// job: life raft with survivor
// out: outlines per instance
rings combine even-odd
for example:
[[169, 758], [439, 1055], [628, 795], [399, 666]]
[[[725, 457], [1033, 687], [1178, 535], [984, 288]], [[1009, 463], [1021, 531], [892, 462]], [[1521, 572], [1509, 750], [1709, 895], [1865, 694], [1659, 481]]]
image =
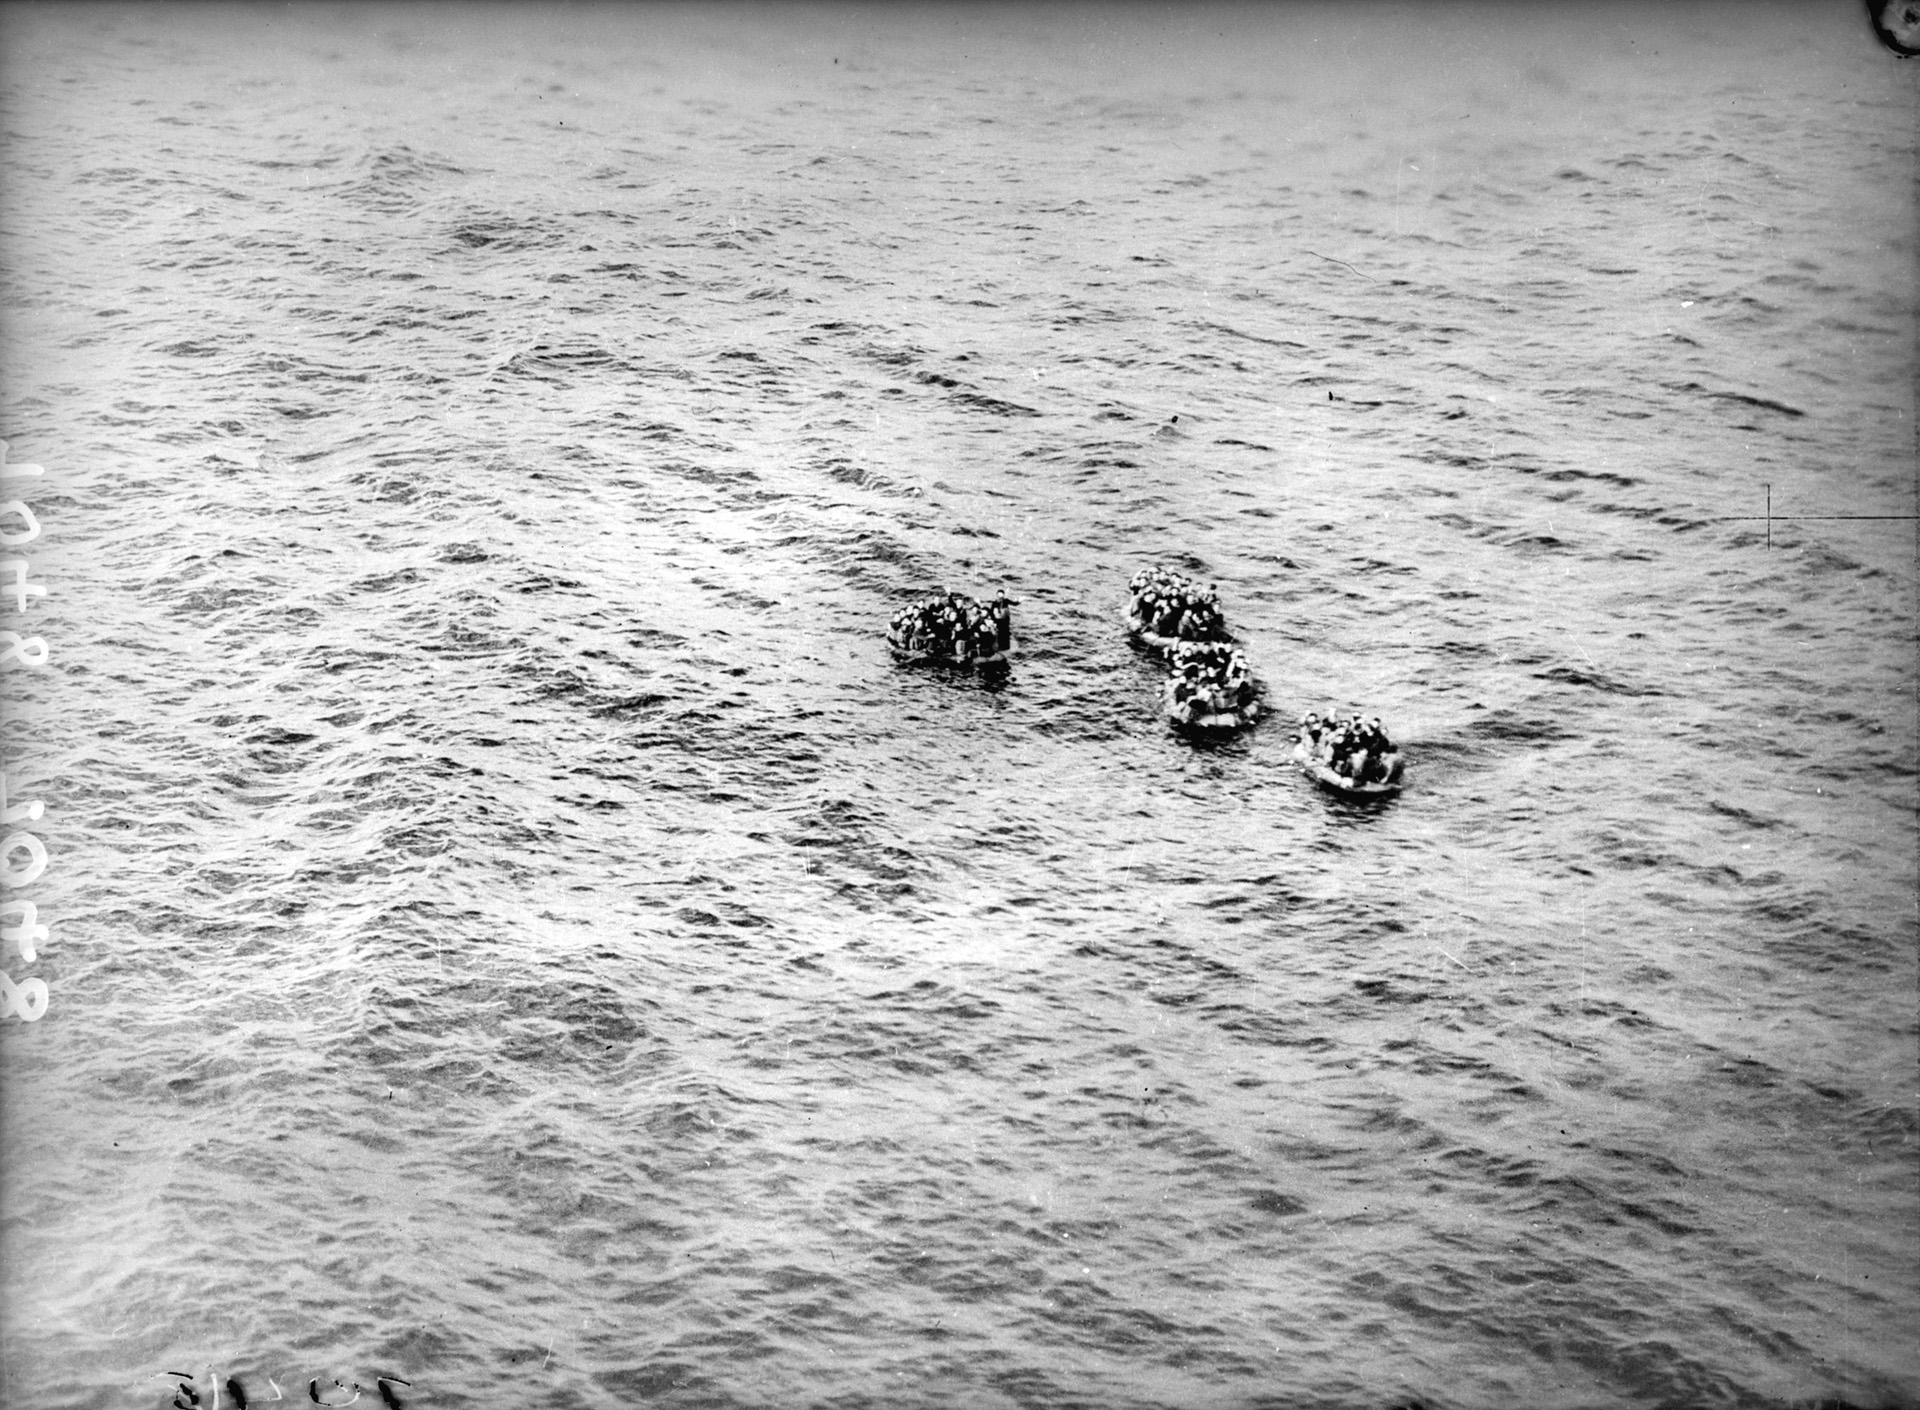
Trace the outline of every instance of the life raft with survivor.
[[[1379, 799], [1399, 794], [1404, 782], [1404, 759], [1376, 718], [1364, 721], [1356, 715], [1340, 721], [1310, 713], [1303, 718], [1293, 756], [1305, 773], [1324, 789], [1350, 799]], [[1359, 769], [1346, 773], [1334, 767], [1336, 739], [1357, 737], [1357, 745], [1342, 751], [1350, 758], [1359, 755]]]
[[1229, 643], [1176, 641], [1168, 652], [1169, 678], [1163, 687], [1162, 704], [1169, 721], [1178, 729], [1203, 733], [1231, 732], [1252, 725], [1260, 716], [1259, 690], [1239, 649]]
[[1139, 645], [1162, 655], [1170, 654], [1180, 642], [1231, 642], [1215, 590], [1164, 567], [1156, 566], [1137, 572], [1129, 582], [1130, 602], [1124, 621], [1131, 638]]
[[1015, 601], [1002, 595], [985, 604], [958, 592], [932, 595], [897, 611], [889, 621], [887, 640], [895, 659], [903, 664], [931, 663], [960, 666], [1000, 664], [1010, 659], [1014, 648], [1010, 610]]

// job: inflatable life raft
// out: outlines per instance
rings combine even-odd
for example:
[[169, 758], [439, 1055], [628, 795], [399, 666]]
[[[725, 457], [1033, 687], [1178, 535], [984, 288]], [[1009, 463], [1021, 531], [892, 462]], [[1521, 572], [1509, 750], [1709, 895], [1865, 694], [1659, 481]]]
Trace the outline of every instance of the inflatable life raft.
[[899, 610], [889, 621], [887, 640], [895, 659], [903, 664], [927, 663], [960, 666], [987, 665], [1009, 661], [1014, 647], [1011, 625], [1011, 600], [1002, 595], [985, 604], [957, 592], [933, 595]]
[[1129, 582], [1130, 602], [1124, 621], [1131, 638], [1138, 644], [1164, 656], [1180, 642], [1231, 642], [1215, 591], [1165, 567], [1156, 566], [1137, 573]]
[[1162, 693], [1162, 706], [1171, 724], [1178, 729], [1200, 733], [1232, 732], [1253, 724], [1260, 716], [1259, 692], [1240, 651], [1229, 643], [1175, 641], [1167, 654], [1170, 674]]
[[1381, 735], [1386, 747], [1377, 768], [1368, 770], [1374, 776], [1364, 783], [1331, 768], [1330, 757], [1319, 741], [1318, 733], [1303, 724], [1301, 735], [1292, 756], [1308, 777], [1324, 789], [1344, 798], [1362, 800], [1384, 799], [1401, 793], [1404, 781], [1404, 761], [1400, 751]]

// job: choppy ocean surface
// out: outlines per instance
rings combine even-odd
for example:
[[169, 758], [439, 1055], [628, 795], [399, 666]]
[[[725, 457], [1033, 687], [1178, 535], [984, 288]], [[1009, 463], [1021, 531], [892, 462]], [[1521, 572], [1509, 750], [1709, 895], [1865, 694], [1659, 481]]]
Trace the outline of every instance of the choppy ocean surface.
[[[434, 1406], [1511, 1407], [1913, 1405], [1920, 1396], [1920, 1147], [1916, 1147], [1916, 534], [1914, 513], [1914, 82], [1847, 4], [1778, 7], [1331, 9], [11, 9], [5, 12], [0, 429], [44, 534], [23, 552], [49, 593], [4, 621], [48, 642], [47, 667], [4, 673], [10, 797], [45, 801], [40, 958], [45, 1018], [6, 1021], [4, 1404], [144, 1408], [174, 1403], [177, 1371], [250, 1397]], [[1118, 625], [1128, 575], [1161, 561], [1213, 582], [1279, 719], [1211, 749], [1173, 736]], [[1004, 680], [894, 666], [881, 637], [889, 613], [932, 588], [1014, 595], [1021, 654]], [[1408, 749], [1408, 792], [1367, 810], [1319, 795], [1289, 762], [1291, 717], [1326, 706], [1378, 712]]]

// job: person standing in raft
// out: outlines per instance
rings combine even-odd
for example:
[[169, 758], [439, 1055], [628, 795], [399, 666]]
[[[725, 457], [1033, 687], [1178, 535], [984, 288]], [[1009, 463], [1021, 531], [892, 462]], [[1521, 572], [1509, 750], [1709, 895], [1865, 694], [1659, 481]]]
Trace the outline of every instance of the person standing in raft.
[[1012, 646], [1011, 623], [1011, 607], [1014, 601], [1001, 594], [993, 600], [990, 609], [990, 617], [993, 627], [996, 652], [1003, 655], [1010, 652]]

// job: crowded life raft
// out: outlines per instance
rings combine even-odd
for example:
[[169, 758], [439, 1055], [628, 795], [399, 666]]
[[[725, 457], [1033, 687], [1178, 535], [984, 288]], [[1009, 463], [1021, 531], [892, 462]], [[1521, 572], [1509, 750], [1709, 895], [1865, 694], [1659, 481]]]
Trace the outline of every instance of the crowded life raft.
[[1204, 587], [1183, 575], [1158, 565], [1135, 574], [1129, 583], [1130, 599], [1125, 626], [1135, 641], [1152, 651], [1168, 654], [1178, 642], [1226, 643], [1231, 641], [1214, 587]]
[[1259, 717], [1258, 693], [1241, 652], [1230, 643], [1178, 641], [1168, 654], [1170, 676], [1163, 689], [1163, 706], [1170, 721], [1178, 728], [1203, 732], [1233, 731], [1250, 725]]
[[1387, 735], [1379, 718], [1354, 715], [1338, 717], [1310, 712], [1302, 719], [1293, 756], [1310, 778], [1329, 791], [1350, 799], [1378, 799], [1398, 795], [1403, 785], [1404, 761], [1398, 748]]
[[901, 609], [889, 620], [888, 643], [896, 659], [907, 664], [923, 662], [963, 666], [1006, 662], [1012, 654], [1011, 608], [1014, 602], [1003, 595], [985, 604], [962, 594], [950, 592], [931, 596]]
[[1176, 729], [1200, 733], [1232, 732], [1252, 724], [1259, 716], [1258, 688], [1241, 653], [1228, 632], [1215, 590], [1164, 567], [1156, 566], [1137, 573], [1129, 582], [1130, 600], [1125, 621], [1132, 640], [1165, 660], [1170, 673], [1162, 693], [1163, 710]]

